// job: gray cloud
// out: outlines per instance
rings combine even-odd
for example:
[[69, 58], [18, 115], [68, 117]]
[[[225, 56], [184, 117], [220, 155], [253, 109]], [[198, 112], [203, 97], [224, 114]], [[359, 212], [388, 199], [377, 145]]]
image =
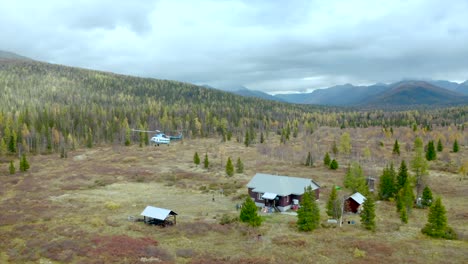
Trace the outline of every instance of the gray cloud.
[[468, 78], [468, 22], [468, 2], [464, 0], [392, 1], [355, 0], [351, 1], [217, 1], [213, 0], [193, 1], [64, 1], [53, 0], [37, 1], [0, 1], [0, 49], [11, 51], [40, 60], [63, 64], [141, 76], [184, 81], [215, 86], [243, 86], [268, 92], [289, 91], [304, 91], [348, 82], [356, 84], [397, 81], [403, 78], [436, 78], [462, 81]]

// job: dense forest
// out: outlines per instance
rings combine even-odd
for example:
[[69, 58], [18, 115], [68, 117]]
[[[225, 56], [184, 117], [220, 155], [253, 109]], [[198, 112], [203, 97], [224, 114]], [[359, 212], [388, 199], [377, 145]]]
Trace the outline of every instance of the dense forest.
[[422, 109], [397, 111], [367, 110], [321, 107], [308, 105], [296, 105], [240, 96], [225, 92], [180, 82], [128, 76], [32, 61], [10, 60], [0, 60], [0, 151], [0, 155], [11, 153], [29, 152], [34, 154], [64, 151], [81, 146], [91, 147], [97, 144], [122, 144], [129, 140], [135, 142], [147, 141], [147, 134], [135, 133], [130, 129], [161, 130], [171, 134], [182, 130], [185, 137], [204, 137], [219, 136], [221, 140], [228, 140], [232, 137], [242, 142], [247, 131], [254, 135], [249, 136], [254, 139], [262, 132], [283, 134], [312, 133], [318, 126], [343, 127], [357, 127], [380, 126], [386, 127], [419, 126], [429, 129], [433, 126], [458, 125], [459, 129], [464, 129], [464, 125], [467, 121], [468, 106], [434, 109]]

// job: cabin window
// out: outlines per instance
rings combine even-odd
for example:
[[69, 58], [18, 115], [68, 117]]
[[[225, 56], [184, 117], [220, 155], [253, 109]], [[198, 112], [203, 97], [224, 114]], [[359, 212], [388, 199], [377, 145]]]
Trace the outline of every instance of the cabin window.
[[289, 203], [289, 196], [286, 196], [286, 203]]
[[257, 199], [259, 200], [263, 200], [262, 195], [263, 197], [263, 193], [257, 193]]

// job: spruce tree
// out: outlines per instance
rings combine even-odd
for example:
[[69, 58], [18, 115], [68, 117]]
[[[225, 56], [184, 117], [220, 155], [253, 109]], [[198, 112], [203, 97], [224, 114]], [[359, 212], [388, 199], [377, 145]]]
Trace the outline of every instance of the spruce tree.
[[244, 171], [244, 166], [240, 158], [240, 156], [237, 160], [236, 165], [236, 173], [243, 173]]
[[15, 174], [16, 172], [16, 170], [13, 159], [12, 161], [10, 161], [9, 169], [9, 173], [11, 174]]
[[[397, 196], [397, 204], [396, 202], [397, 211], [400, 212], [400, 218], [404, 224], [408, 222], [409, 213], [410, 213], [413, 206], [414, 200], [414, 195], [412, 187], [409, 181], [407, 181], [404, 186], [399, 192]], [[401, 212], [404, 211], [406, 212]]]
[[204, 168], [207, 169], [209, 168], [209, 162], [207, 153], [205, 154], [204, 163]]
[[393, 164], [389, 167], [384, 168], [382, 175], [380, 178], [379, 191], [379, 198], [382, 200], [389, 200], [389, 199], [394, 197], [396, 191], [395, 180], [395, 172], [393, 168]]
[[364, 174], [362, 168], [359, 163], [354, 162], [351, 165], [348, 169], [344, 179], [344, 186], [352, 190], [352, 192], [359, 192], [365, 196], [368, 192], [368, 188]]
[[372, 231], [375, 231], [376, 227], [375, 216], [375, 204], [373, 199], [372, 196], [368, 196], [364, 202], [363, 205], [363, 209], [360, 216], [361, 218], [361, 225], [365, 228]]
[[8, 151], [11, 153], [16, 153], [16, 140], [15, 133], [13, 130], [13, 133], [10, 137], [8, 144]]
[[337, 190], [336, 191], [336, 186], [333, 186], [328, 200], [327, 203], [327, 210], [326, 212], [328, 216], [333, 218], [334, 219], [338, 219], [341, 215], [341, 208], [340, 199], [338, 199]]
[[459, 151], [459, 147], [457, 139], [456, 138], [453, 144], [453, 152], [456, 153]]
[[94, 144], [93, 134], [91, 128], [90, 129], [89, 127], [88, 132], [86, 136], [86, 145], [88, 148], [92, 148]]
[[240, 221], [248, 224], [255, 227], [260, 226], [262, 222], [262, 218], [258, 215], [257, 211], [257, 207], [253, 200], [249, 197], [248, 196], [242, 206], [240, 214]]
[[408, 222], [408, 214], [407, 210], [400, 210], [400, 219], [402, 223], [407, 224]]
[[433, 198], [431, 188], [430, 190], [429, 186], [426, 186], [423, 191], [422, 195], [421, 204], [424, 207], [429, 207], [433, 204], [432, 203]]
[[399, 140], [395, 140], [395, 142], [393, 148], [393, 154], [400, 155], [400, 149], [398, 141]]
[[309, 151], [305, 162], [305, 166], [310, 166], [314, 165], [312, 163], [312, 159], [310, 151]]
[[399, 190], [402, 189], [408, 179], [408, 169], [404, 160], [402, 160], [401, 163], [397, 177], [396, 186], [396, 192], [397, 194]]
[[0, 155], [5, 155], [7, 152], [7, 146], [4, 139], [2, 138], [0, 138]]
[[22, 172], [26, 172], [30, 167], [29, 162], [28, 162], [25, 154], [23, 154], [20, 160], [20, 171]]
[[339, 151], [340, 153], [349, 155], [351, 152], [352, 147], [351, 142], [350, 134], [348, 132], [344, 132], [341, 137], [340, 142]]
[[332, 152], [334, 155], [335, 157], [338, 153], [338, 148], [335, 140], [332, 145]]
[[331, 160], [328, 151], [325, 155], [324, 160], [324, 165], [328, 167], [330, 166], [330, 164]]
[[334, 170], [338, 169], [339, 165], [337, 161], [334, 159], [330, 162], [330, 169]]
[[298, 209], [297, 214], [298, 219], [297, 222], [297, 226], [299, 231], [311, 231], [319, 227], [320, 219], [320, 213], [319, 208], [315, 200], [315, 195], [311, 187], [309, 185], [304, 191], [301, 202], [301, 207]]
[[139, 135], [139, 147], [142, 148], [145, 144], [145, 138], [144, 134], [148, 134], [144, 132], [140, 132]]
[[436, 158], [436, 151], [434, 146], [434, 142], [433, 141], [429, 141], [427, 147], [426, 155], [426, 159], [429, 161], [435, 160]]
[[67, 155], [66, 147], [62, 145], [60, 148], [60, 158], [67, 158], [68, 154]]
[[447, 224], [446, 210], [441, 201], [439, 196], [432, 205], [429, 210], [428, 216], [428, 220], [427, 224], [423, 227], [421, 231], [425, 234], [432, 237], [450, 239], [456, 239], [456, 233]]
[[443, 151], [443, 147], [441, 139], [439, 139], [437, 145], [437, 150], [438, 152], [442, 152]]
[[200, 163], [200, 156], [199, 158], [198, 152], [195, 152], [193, 160], [195, 165], [196, 163], [197, 167]]
[[131, 142], [131, 131], [129, 127], [127, 127], [125, 133], [125, 138], [124, 145], [126, 146], [130, 146]]
[[[148, 146], [149, 144], [149, 133], [144, 133], [144, 142], [145, 146]], [[147, 127], [146, 125], [145, 128]]]
[[418, 197], [421, 193], [423, 184], [424, 184], [424, 178], [427, 173], [428, 167], [428, 163], [425, 157], [424, 158], [424, 153], [423, 142], [421, 138], [417, 137], [414, 144], [415, 148], [415, 152], [413, 158], [411, 162], [411, 166], [415, 174], [416, 178], [416, 185]]
[[249, 145], [255, 144], [256, 142], [256, 133], [253, 125], [251, 123], [250, 127], [249, 138]]
[[249, 133], [250, 132], [246, 131], [245, 136], [244, 143], [246, 147], [249, 147], [250, 143], [250, 140]]
[[232, 176], [234, 175], [234, 167], [233, 165], [230, 157], [228, 157], [228, 158], [225, 170], [227, 175], [231, 177]]
[[413, 187], [409, 180], [405, 184], [405, 185], [401, 191], [400, 189], [401, 194], [400, 198], [402, 202], [403, 207], [406, 208], [406, 209], [409, 213], [413, 207], [415, 196], [413, 191]]

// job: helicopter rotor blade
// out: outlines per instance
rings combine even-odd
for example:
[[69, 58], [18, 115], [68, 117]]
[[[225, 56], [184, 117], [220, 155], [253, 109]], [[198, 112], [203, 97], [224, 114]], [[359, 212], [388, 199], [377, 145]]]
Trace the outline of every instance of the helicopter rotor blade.
[[158, 133], [161, 131], [157, 130], [152, 131], [150, 130], [140, 130], [132, 129], [132, 131], [137, 132], [153, 133]]

